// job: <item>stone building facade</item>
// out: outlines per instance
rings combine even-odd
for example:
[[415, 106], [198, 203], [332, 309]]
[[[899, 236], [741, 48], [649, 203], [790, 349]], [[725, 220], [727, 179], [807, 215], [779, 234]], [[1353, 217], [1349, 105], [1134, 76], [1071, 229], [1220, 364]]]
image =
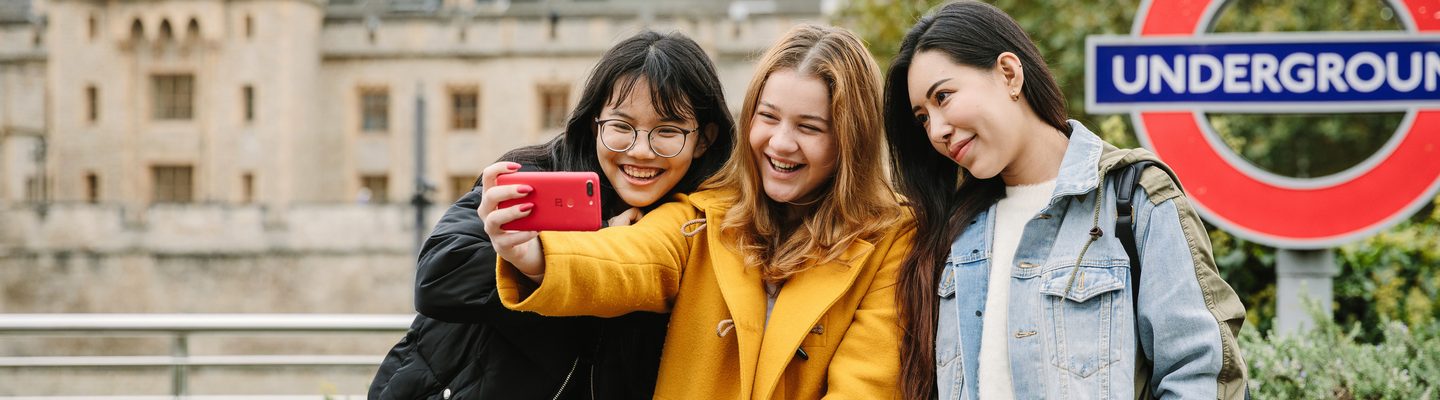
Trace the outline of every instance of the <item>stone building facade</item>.
[[[733, 111], [737, 111], [757, 55], [796, 22], [823, 22], [832, 2], [817, 0], [672, 0], [0, 0], [0, 313], [410, 313], [416, 233], [426, 233], [440, 211], [472, 183], [479, 171], [507, 150], [551, 138], [578, 97], [584, 79], [605, 48], [643, 28], [686, 33], [702, 45], [715, 61]], [[0, 395], [165, 394], [167, 369], [0, 370]], [[339, 394], [361, 393], [374, 368], [339, 368], [266, 375], [254, 370], [209, 370], [190, 386], [194, 394], [313, 394], [322, 380]], [[254, 338], [194, 339], [193, 354], [253, 354], [321, 352], [380, 355], [399, 336], [381, 335], [353, 340], [291, 338], [278, 345]], [[0, 339], [0, 356], [71, 354], [165, 354], [166, 341], [150, 338], [81, 341], [11, 336]], [[424, 222], [416, 223], [410, 200], [416, 191], [417, 153], [425, 153], [422, 176], [434, 189]], [[417, 119], [424, 119], [424, 148], [417, 152]]]
[[477, 171], [510, 148], [535, 143], [559, 131], [555, 124], [573, 104], [584, 78], [602, 50], [642, 28], [683, 32], [695, 38], [715, 58], [731, 101], [737, 103], [752, 70], [751, 58], [795, 22], [818, 19], [822, 4], [816, 1], [452, 0], [62, 0], [11, 0], [0, 17], [0, 140], [5, 156], [0, 168], [0, 204], [47, 203], [115, 203], [135, 210], [155, 203], [258, 204], [282, 208], [292, 204], [353, 202], [369, 189], [371, 202], [406, 202], [415, 191], [417, 98], [425, 98], [425, 177], [436, 189], [436, 200], [452, 200]]

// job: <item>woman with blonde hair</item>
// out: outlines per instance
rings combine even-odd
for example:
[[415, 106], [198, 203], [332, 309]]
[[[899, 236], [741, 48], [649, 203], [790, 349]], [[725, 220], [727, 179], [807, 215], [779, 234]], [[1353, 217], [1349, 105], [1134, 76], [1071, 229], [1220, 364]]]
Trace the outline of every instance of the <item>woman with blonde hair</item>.
[[493, 186], [495, 176], [514, 170], [500, 163], [485, 170], [486, 192], [479, 211], [502, 259], [497, 268], [499, 295], [506, 307], [549, 315], [617, 315], [635, 311], [672, 312], [655, 394], [657, 398], [891, 398], [897, 395], [899, 329], [895, 303], [897, 269], [910, 248], [910, 218], [899, 205], [884, 173], [880, 70], [857, 37], [844, 29], [804, 25], [792, 29], [765, 54], [749, 87], [740, 117], [739, 143], [721, 171], [698, 191], [657, 208], [632, 226], [612, 227], [596, 232], [514, 232], [498, 228], [529, 213], [523, 205], [496, 210], [498, 202], [521, 197], [517, 186]]

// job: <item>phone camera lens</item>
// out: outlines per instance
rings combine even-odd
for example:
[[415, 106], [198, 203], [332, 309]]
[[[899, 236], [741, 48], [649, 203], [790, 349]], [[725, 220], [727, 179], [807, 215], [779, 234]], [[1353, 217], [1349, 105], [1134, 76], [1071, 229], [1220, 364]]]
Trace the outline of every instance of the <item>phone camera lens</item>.
[[594, 182], [592, 181], [587, 181], [586, 184], [586, 190], [587, 196], [594, 196]]

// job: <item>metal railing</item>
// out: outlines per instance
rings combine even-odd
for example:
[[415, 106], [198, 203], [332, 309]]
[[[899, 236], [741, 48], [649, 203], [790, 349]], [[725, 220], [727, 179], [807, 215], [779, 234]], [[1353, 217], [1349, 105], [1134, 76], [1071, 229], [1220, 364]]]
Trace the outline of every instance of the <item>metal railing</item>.
[[190, 355], [188, 339], [192, 333], [276, 333], [331, 332], [366, 333], [377, 332], [404, 332], [415, 316], [402, 314], [0, 314], [0, 334], [157, 334], [173, 336], [171, 355], [165, 356], [24, 356], [0, 357], [0, 368], [91, 367], [149, 367], [170, 366], [172, 370], [172, 397], [188, 396], [188, 366], [358, 366], [377, 365], [384, 359], [382, 354], [364, 355]]

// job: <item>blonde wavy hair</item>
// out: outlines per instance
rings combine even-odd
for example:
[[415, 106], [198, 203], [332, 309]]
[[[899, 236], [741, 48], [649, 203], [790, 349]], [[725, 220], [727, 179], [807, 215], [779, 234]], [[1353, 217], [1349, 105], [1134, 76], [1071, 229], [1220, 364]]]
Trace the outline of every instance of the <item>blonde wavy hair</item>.
[[[846, 29], [805, 24], [793, 28], [765, 53], [757, 66], [757, 72], [748, 87], [740, 116], [738, 138], [729, 160], [703, 187], [735, 189], [737, 193], [732, 206], [721, 223], [720, 232], [732, 249], [742, 255], [746, 266], [760, 269], [767, 282], [782, 281], [813, 266], [834, 261], [856, 240], [876, 241], [900, 215], [899, 202], [889, 183], [885, 155], [886, 148], [882, 114], [882, 89], [880, 69], [860, 39]], [[791, 70], [820, 80], [827, 86], [830, 98], [831, 134], [835, 136], [838, 160], [836, 171], [827, 184], [816, 187], [821, 199], [793, 230], [786, 231], [782, 226], [780, 209], [789, 205], [773, 201], [764, 192], [759, 163], [748, 144], [760, 93], [772, 73]]]

